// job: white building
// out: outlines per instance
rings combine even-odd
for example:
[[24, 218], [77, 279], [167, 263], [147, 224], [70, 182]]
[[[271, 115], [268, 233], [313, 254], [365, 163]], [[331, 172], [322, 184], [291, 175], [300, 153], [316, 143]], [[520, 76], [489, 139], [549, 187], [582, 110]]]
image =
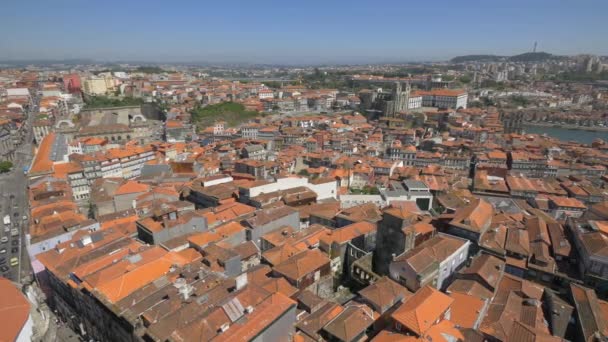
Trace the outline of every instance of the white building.
[[438, 289], [441, 289], [445, 280], [451, 276], [467, 259], [470, 245], [470, 241], [455, 236], [439, 233], [413, 249], [408, 251], [397, 257], [391, 263], [389, 267], [390, 277], [404, 285], [410, 290], [414, 292], [428, 284]]
[[436, 89], [429, 91], [418, 91], [413, 94], [417, 96], [422, 96], [422, 105], [425, 107], [448, 108], [455, 109], [463, 108], [467, 108], [468, 96], [467, 92], [463, 90], [445, 89]]
[[274, 98], [274, 94], [272, 90], [268, 89], [263, 89], [258, 92], [258, 96], [260, 100], [265, 99], [270, 99]]
[[287, 190], [302, 186], [306, 187], [313, 191], [317, 194], [317, 200], [321, 200], [331, 198], [337, 198], [337, 181], [329, 178], [323, 179], [318, 179], [311, 182], [306, 177], [292, 176], [277, 178], [275, 182], [269, 182], [251, 187], [240, 187], [239, 189], [240, 195], [246, 198], [252, 198], [264, 193], [269, 193], [281, 190]]
[[418, 207], [422, 210], [430, 210], [433, 202], [433, 196], [424, 182], [415, 180], [406, 180], [401, 183], [399, 182], [389, 182], [389, 188], [381, 190], [381, 192], [387, 203], [387, 205], [394, 201], [408, 201], [415, 202]]
[[342, 209], [345, 209], [368, 203], [372, 203], [381, 208], [385, 207], [387, 204], [384, 198], [380, 195], [340, 195], [340, 204]]
[[423, 99], [424, 98], [420, 95], [417, 95], [411, 94], [408, 100], [408, 109], [417, 109], [422, 107]]

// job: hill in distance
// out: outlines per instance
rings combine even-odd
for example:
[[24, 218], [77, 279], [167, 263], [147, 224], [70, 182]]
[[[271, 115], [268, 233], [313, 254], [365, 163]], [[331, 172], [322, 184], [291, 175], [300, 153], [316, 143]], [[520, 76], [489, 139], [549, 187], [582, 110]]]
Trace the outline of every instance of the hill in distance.
[[450, 60], [453, 63], [478, 62], [498, 62], [502, 61], [519, 62], [540, 62], [548, 60], [559, 59], [564, 58], [563, 56], [559, 56], [555, 55], [545, 52], [529, 52], [511, 56], [485, 55], [469, 55], [459, 56], [455, 57]]

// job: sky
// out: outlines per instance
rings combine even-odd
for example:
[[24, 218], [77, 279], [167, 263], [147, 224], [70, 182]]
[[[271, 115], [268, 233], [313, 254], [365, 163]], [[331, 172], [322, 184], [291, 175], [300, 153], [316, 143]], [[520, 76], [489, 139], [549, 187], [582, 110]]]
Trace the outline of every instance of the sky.
[[538, 51], [570, 55], [585, 53], [608, 55], [608, 0], [444, 0], [424, 1], [395, 0], [371, 1], [305, 0], [301, 1], [229, 0], [210, 1], [150, 0], [20, 0], [3, 2], [0, 20], [0, 60], [57, 59], [88, 58], [101, 61], [196, 62], [313, 64], [368, 63], [446, 60], [455, 56], [467, 54], [488, 54], [511, 55], [531, 51], [534, 43], [538, 40]]

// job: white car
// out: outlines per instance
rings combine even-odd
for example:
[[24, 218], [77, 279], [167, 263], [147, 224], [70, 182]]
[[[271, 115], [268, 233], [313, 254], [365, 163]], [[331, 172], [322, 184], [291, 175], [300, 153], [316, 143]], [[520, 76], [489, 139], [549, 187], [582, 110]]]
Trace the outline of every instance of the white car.
[[6, 249], [1, 249], [0, 252], [0, 254], [5, 254], [6, 253]]
[[5, 226], [4, 229], [5, 234], [6, 233], [10, 232], [10, 226]]
[[8, 242], [8, 238], [5, 236], [4, 236], [0, 239], [0, 243], [4, 243]]

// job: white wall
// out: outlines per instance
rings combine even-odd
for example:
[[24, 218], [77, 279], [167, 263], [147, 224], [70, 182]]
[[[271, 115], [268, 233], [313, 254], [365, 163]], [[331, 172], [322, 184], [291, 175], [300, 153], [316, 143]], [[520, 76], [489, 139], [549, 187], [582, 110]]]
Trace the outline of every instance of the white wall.
[[367, 203], [373, 203], [381, 208], [386, 206], [386, 202], [381, 195], [340, 195], [341, 207], [342, 209], [348, 208]]
[[233, 180], [234, 179], [230, 176], [228, 176], [226, 177], [217, 179], [206, 181], [203, 182], [203, 186], [206, 187], [207, 187], [224, 183], [232, 182]]
[[18, 342], [28, 342], [32, 341], [33, 329], [33, 322], [32, 318], [30, 314], [28, 314], [28, 318], [15, 341]]
[[464, 239], [460, 239], [466, 243], [454, 253], [444, 260], [439, 266], [439, 270], [437, 282], [437, 289], [441, 289], [444, 281], [448, 278], [467, 260], [470, 243], [470, 241]]
[[254, 197], [259, 195], [262, 193], [268, 193], [281, 190], [285, 190], [290, 189], [301, 186], [308, 186], [308, 179], [303, 177], [287, 177], [285, 178], [280, 178], [275, 182], [254, 187], [249, 188], [249, 198]]
[[337, 199], [337, 180], [333, 180], [325, 183], [315, 184], [310, 183], [304, 186], [308, 187], [311, 190], [317, 193], [317, 200], [321, 200], [331, 198]]

